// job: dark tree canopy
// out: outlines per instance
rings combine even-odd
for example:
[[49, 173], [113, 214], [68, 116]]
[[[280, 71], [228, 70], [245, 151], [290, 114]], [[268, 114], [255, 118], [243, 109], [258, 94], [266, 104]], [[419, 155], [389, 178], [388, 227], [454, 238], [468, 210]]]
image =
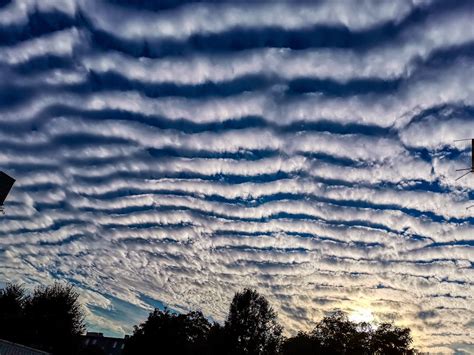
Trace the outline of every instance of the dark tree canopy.
[[255, 290], [246, 289], [242, 292], [236, 293], [230, 306], [229, 313], [225, 326], [233, 353], [238, 354], [273, 354], [277, 353], [282, 340], [282, 328], [277, 322], [277, 315], [264, 297], [258, 294]]
[[325, 317], [317, 324], [312, 333], [312, 335], [315, 339], [323, 352], [331, 352], [335, 354], [364, 354], [368, 351], [369, 337], [369, 333], [360, 330], [357, 324], [350, 321], [345, 313], [337, 310], [334, 314]]
[[[320, 354], [343, 355], [411, 355], [417, 353], [412, 347], [412, 337], [408, 328], [401, 328], [389, 323], [382, 323], [376, 326], [365, 323], [357, 323], [350, 321], [345, 312], [337, 311], [319, 321], [311, 332], [300, 332], [296, 336], [284, 339], [282, 335], [282, 328], [277, 321], [277, 315], [266, 299], [255, 290], [246, 289], [234, 295], [224, 326], [215, 323], [211, 324], [201, 312], [190, 312], [186, 314], [178, 314], [167, 309], [163, 310], [155, 309], [142, 324], [135, 326], [133, 335], [125, 341], [124, 355], [146, 354], [179, 355], [201, 354], [206, 355], [309, 355]], [[4, 289], [0, 289], [0, 339], [8, 340], [50, 352], [55, 355], [84, 355], [105, 353], [98, 345], [92, 353], [92, 349], [79, 346], [80, 335], [85, 331], [84, 316], [79, 300], [79, 295], [72, 285], [57, 283], [50, 286], [38, 287], [30, 294], [20, 285], [8, 284]]]
[[340, 311], [335, 311], [332, 315], [324, 317], [321, 321], [317, 323], [314, 329], [311, 333], [300, 333], [296, 336], [285, 340], [282, 349], [282, 354], [287, 355], [331, 354], [338, 355], [346, 354], [363, 355], [409, 355], [415, 353], [411, 346], [412, 340], [409, 328], [400, 328], [388, 323], [383, 323], [374, 328], [370, 324], [364, 323], [357, 323], [350, 321], [345, 313]]
[[45, 286], [36, 288], [31, 296], [27, 301], [25, 305], [25, 312], [28, 329], [29, 343], [33, 345], [38, 345], [41, 347], [59, 354], [67, 354], [76, 347], [79, 340], [79, 336], [85, 331], [84, 316], [81, 306], [78, 300], [79, 294], [72, 285], [59, 283], [56, 283], [50, 286]]
[[282, 340], [282, 327], [276, 322], [276, 315], [266, 299], [253, 290], [247, 289], [235, 295], [231, 304], [228, 317], [224, 327], [216, 323], [212, 324], [205, 318], [201, 312], [192, 312], [185, 314], [177, 314], [165, 309], [164, 311], [156, 309], [150, 314], [145, 322], [135, 327], [133, 335], [127, 340], [124, 351], [124, 355], [139, 354], [206, 354], [210, 355], [259, 354], [277, 354]]
[[2, 325], [0, 325], [0, 338], [45, 350], [57, 354], [72, 354], [77, 347], [80, 335], [85, 331], [84, 316], [81, 306], [78, 300], [79, 295], [73, 286], [56, 282], [54, 285], [36, 288], [31, 295], [27, 295], [23, 288], [18, 285], [9, 285], [0, 292], [0, 318]]
[[179, 314], [173, 313], [166, 309], [163, 311], [156, 308], [148, 317], [146, 321], [135, 328], [133, 335], [127, 340], [124, 350], [124, 355], [131, 354], [174, 354], [202, 354], [206, 352], [207, 340], [211, 325], [201, 312], [190, 312], [186, 314]]
[[384, 354], [388, 355], [405, 354], [411, 354], [415, 352], [411, 349], [412, 339], [410, 329], [397, 327], [390, 323], [381, 323], [372, 334], [371, 351], [374, 354]]
[[321, 350], [319, 346], [312, 336], [304, 332], [300, 332], [295, 336], [287, 339], [283, 342], [281, 350], [282, 354], [289, 355], [312, 354], [317, 354]]
[[208, 349], [207, 355], [220, 355], [229, 353], [229, 338], [225, 328], [218, 323], [214, 323], [211, 328], [209, 332], [208, 339]]
[[21, 334], [23, 333], [24, 321], [24, 307], [26, 300], [26, 294], [24, 289], [21, 285], [13, 284], [8, 284], [4, 289], [0, 290], [0, 339], [6, 339], [12, 341], [17, 341], [21, 340]]

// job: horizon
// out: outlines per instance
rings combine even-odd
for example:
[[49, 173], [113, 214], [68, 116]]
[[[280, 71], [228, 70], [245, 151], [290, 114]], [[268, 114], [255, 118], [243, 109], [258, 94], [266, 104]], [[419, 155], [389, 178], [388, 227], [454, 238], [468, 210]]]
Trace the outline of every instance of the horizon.
[[267, 2], [225, 2], [92, 0], [0, 0], [0, 170], [16, 179], [0, 215], [0, 286], [12, 281], [32, 286], [64, 280], [76, 286], [86, 307], [88, 330], [115, 336], [131, 334], [131, 327], [144, 321], [150, 309], [167, 307], [175, 312], [202, 311], [206, 318], [223, 323], [233, 294], [246, 287], [258, 290], [274, 308], [285, 330], [306, 330], [336, 307], [348, 313], [351, 320], [390, 321], [412, 329], [415, 347], [423, 351], [462, 354], [473, 353], [473, 272], [474, 208], [474, 175], [456, 171], [471, 166], [471, 142], [455, 142], [474, 137], [474, 2], [468, 0]]

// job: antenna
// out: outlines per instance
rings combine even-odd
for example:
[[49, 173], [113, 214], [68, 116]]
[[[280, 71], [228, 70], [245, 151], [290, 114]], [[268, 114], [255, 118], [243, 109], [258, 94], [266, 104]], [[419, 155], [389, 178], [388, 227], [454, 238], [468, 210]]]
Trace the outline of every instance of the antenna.
[[0, 212], [4, 213], [4, 209], [3, 206], [4, 202], [10, 191], [12, 187], [16, 180], [3, 172], [0, 171]]
[[474, 173], [474, 139], [472, 138], [469, 139], [465, 139], [455, 140], [455, 142], [464, 141], [471, 141], [471, 167], [469, 168], [458, 169], [455, 171], [468, 171], [462, 175], [455, 180], [457, 181], [471, 173]]

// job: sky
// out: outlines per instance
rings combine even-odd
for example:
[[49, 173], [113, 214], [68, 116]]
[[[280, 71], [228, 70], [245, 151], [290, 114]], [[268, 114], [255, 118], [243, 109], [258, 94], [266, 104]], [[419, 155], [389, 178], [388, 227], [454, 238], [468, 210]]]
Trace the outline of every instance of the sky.
[[151, 308], [166, 306], [180, 313], [199, 309], [210, 319], [223, 322], [234, 292], [253, 287], [270, 300], [288, 334], [309, 329], [327, 313], [337, 308], [346, 311], [353, 320], [392, 321], [412, 329], [416, 346], [426, 351], [460, 354], [474, 352], [473, 285], [474, 209], [465, 209], [474, 203], [474, 175], [456, 181], [458, 169], [470, 166], [470, 143], [453, 141], [474, 136], [474, 2], [437, 0], [273, 2], [220, 2], [190, 3], [107, 0], [75, 0], [1, 1], [0, 13], [0, 169], [18, 179], [0, 217], [0, 283], [20, 282], [30, 287], [63, 279], [78, 286], [90, 329], [119, 337], [131, 332], [132, 326], [144, 320]]

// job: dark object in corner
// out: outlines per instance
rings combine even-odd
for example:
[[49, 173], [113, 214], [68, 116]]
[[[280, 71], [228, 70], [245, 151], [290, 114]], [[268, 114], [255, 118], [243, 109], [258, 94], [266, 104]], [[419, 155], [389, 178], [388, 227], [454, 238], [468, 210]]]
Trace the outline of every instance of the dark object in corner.
[[29, 347], [23, 345], [0, 339], [0, 354], [5, 355], [50, 355], [50, 353]]
[[3, 172], [0, 171], [0, 206], [2, 206], [7, 196], [16, 180]]

